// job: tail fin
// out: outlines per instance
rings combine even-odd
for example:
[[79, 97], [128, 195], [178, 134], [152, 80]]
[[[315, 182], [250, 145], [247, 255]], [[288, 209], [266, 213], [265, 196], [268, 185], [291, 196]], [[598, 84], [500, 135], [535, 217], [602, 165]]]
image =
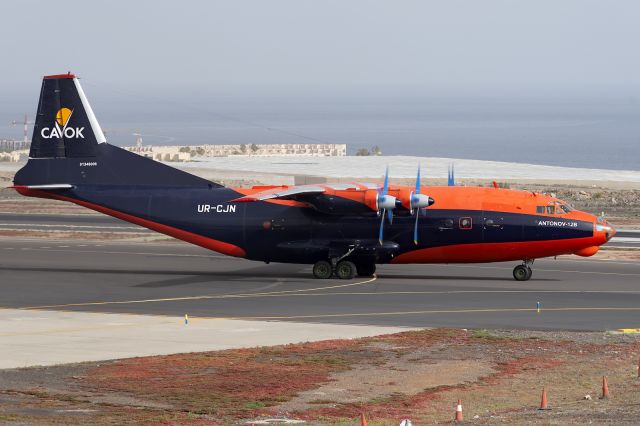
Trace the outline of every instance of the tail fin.
[[15, 185], [36, 186], [54, 188], [79, 185], [142, 185], [172, 187], [219, 187], [222, 186], [106, 143], [105, 137], [77, 78], [72, 73], [44, 77], [40, 97], [28, 163], [14, 177]]
[[48, 76], [43, 79], [30, 153], [30, 158], [64, 158], [95, 157], [97, 153], [97, 144], [107, 142], [104, 135], [77, 79], [72, 73], [60, 75]]

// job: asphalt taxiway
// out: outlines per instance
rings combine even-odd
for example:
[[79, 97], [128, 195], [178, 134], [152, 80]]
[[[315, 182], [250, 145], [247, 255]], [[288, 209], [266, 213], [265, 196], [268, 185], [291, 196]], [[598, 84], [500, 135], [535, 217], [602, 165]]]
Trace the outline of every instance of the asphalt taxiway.
[[215, 318], [390, 326], [426, 327], [505, 328], [604, 330], [640, 327], [640, 263], [590, 260], [573, 257], [535, 261], [533, 278], [527, 282], [515, 282], [511, 275], [514, 263], [471, 265], [381, 265], [375, 278], [360, 278], [348, 281], [312, 279], [307, 265], [265, 264], [227, 257], [181, 243], [108, 243], [0, 238], [0, 308], [145, 314]]

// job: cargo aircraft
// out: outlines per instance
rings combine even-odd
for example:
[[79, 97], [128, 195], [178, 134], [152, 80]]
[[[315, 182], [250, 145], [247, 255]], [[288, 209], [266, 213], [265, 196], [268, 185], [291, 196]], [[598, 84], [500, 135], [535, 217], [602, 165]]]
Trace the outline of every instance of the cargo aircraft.
[[256, 261], [313, 264], [313, 277], [321, 279], [374, 275], [377, 264], [438, 263], [473, 263], [521, 261], [513, 270], [515, 280], [526, 281], [532, 277], [531, 265], [535, 259], [566, 254], [591, 256], [616, 233], [614, 228], [594, 215], [572, 209], [566, 202], [542, 193], [486, 187], [422, 186], [419, 167], [414, 187], [392, 185], [386, 172], [383, 184], [367, 183], [302, 185], [298, 186], [255, 186], [251, 188], [229, 188], [109, 144], [76, 76], [67, 74], [45, 76], [43, 80], [28, 163], [14, 177], [14, 187], [20, 194], [71, 202], [223, 254]]

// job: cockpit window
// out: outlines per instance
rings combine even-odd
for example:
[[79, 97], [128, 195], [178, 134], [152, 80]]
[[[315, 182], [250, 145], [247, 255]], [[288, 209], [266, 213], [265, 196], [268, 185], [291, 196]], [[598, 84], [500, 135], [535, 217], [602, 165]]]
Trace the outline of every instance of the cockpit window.
[[540, 214], [544, 214], [545, 212], [545, 206], [536, 206], [536, 213]]
[[573, 208], [566, 204], [560, 204], [560, 208], [562, 209], [564, 213], [568, 213], [574, 210], [573, 209]]
[[546, 206], [546, 213], [549, 214], [554, 214], [555, 212], [555, 206], [553, 205], [550, 205]]

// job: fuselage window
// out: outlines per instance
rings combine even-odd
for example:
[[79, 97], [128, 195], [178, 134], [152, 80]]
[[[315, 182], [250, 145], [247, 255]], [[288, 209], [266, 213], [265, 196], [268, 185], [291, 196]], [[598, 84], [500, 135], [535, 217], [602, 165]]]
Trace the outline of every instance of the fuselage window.
[[472, 229], [472, 218], [470, 217], [461, 217], [459, 221], [459, 228], [462, 230], [468, 230]]
[[539, 214], [544, 214], [545, 212], [545, 206], [537, 206], [536, 209], [536, 213]]

